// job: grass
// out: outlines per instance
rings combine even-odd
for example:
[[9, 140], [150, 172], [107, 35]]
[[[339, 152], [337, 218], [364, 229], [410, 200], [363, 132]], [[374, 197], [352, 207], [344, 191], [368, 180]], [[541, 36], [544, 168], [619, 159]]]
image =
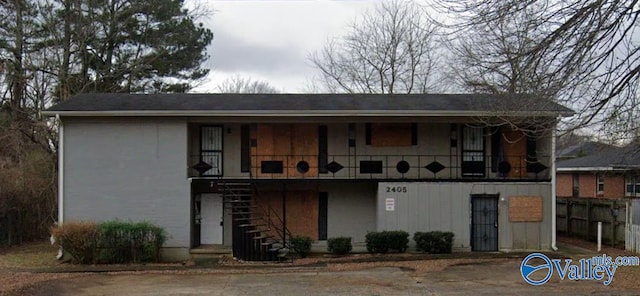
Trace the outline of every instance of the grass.
[[13, 268], [33, 268], [54, 266], [58, 264], [57, 259], [56, 261], [57, 248], [51, 245], [49, 241], [44, 241], [40, 242], [36, 242], [23, 245], [0, 249], [0, 269]]

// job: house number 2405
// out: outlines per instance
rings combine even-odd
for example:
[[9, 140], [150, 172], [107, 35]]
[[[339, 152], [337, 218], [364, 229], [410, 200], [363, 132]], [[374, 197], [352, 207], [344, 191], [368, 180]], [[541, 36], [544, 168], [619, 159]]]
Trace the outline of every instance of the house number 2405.
[[407, 191], [407, 190], [406, 186], [395, 186], [397, 187], [386, 186], [386, 192], [402, 193], [406, 193]]

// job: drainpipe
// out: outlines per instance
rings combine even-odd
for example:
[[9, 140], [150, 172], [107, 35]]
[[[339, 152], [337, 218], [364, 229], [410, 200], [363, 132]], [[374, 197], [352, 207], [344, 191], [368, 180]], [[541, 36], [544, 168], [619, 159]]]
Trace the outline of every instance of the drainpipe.
[[64, 220], [64, 128], [59, 114], [57, 114], [56, 119], [58, 123], [58, 137], [59, 135], [58, 154], [58, 213], [59, 211], [58, 224], [61, 225]]
[[551, 246], [552, 250], [557, 251], [558, 249], [556, 243], [556, 230], [557, 232], [556, 214], [556, 159], [555, 155], [556, 151], [557, 124], [560, 120], [558, 119], [552, 131], [551, 148], [551, 203], [551, 226], [552, 230], [551, 237]]

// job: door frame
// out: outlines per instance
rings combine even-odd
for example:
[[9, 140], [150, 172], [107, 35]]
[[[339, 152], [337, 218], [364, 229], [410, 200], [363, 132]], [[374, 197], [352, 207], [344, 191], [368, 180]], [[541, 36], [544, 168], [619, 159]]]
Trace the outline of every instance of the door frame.
[[[470, 245], [472, 251], [481, 252], [488, 252], [499, 251], [500, 247], [499, 215], [500, 211], [499, 212], [500, 206], [499, 207], [500, 194], [498, 193], [496, 194], [471, 194], [470, 197], [471, 219], [470, 220]], [[474, 246], [474, 239], [475, 235], [474, 230], [474, 198], [490, 198], [495, 200], [495, 226], [496, 230], [495, 241], [496, 246], [495, 250], [477, 250], [476, 247], [478, 246]]]

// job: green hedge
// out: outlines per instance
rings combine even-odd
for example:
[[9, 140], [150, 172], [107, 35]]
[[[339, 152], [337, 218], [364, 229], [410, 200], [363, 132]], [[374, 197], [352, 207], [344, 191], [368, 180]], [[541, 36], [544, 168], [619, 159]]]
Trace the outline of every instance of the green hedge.
[[166, 240], [166, 236], [163, 229], [148, 222], [137, 222], [107, 221], [98, 225], [99, 237], [98, 244], [99, 252], [98, 261], [107, 263], [150, 262], [155, 262], [159, 261], [159, 250]]
[[451, 253], [454, 234], [451, 232], [434, 231], [430, 232], [416, 232], [413, 238], [416, 243], [417, 248], [422, 251], [434, 254]]
[[301, 258], [304, 258], [308, 256], [310, 252], [312, 243], [312, 238], [305, 236], [293, 236], [290, 240], [292, 250], [295, 253]]
[[399, 252], [405, 252], [408, 246], [409, 240], [409, 234], [404, 231], [384, 231], [380, 232], [368, 232], [365, 238], [367, 250], [371, 253], [386, 253], [390, 250], [395, 250]]
[[74, 262], [82, 264], [105, 263], [155, 262], [159, 261], [159, 250], [166, 240], [165, 230], [148, 222], [137, 222], [107, 221], [98, 224], [91, 222], [68, 222], [52, 228], [51, 233], [60, 247], [71, 256]]
[[351, 237], [335, 237], [333, 238], [329, 238], [327, 241], [327, 250], [332, 253], [338, 255], [344, 255], [350, 253], [352, 250], [352, 241]]

